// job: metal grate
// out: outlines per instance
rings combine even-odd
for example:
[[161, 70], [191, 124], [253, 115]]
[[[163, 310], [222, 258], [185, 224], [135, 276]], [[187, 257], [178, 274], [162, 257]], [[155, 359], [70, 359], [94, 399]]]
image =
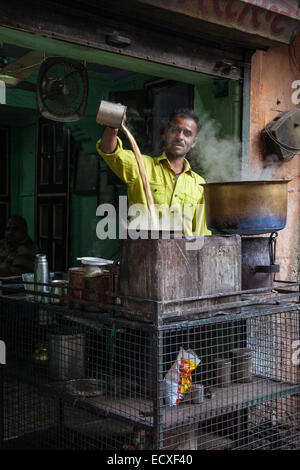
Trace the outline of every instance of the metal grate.
[[299, 369], [297, 352], [299, 336], [299, 313], [297, 304], [286, 304], [270, 308], [251, 306], [240, 313], [214, 316], [157, 325], [121, 318], [108, 313], [92, 313], [55, 306], [0, 299], [0, 338], [4, 340], [7, 347], [7, 363], [4, 367], [2, 388], [3, 402], [2, 447], [66, 449], [102, 449], [110, 450], [127, 449], [206, 450], [225, 449], [300, 449]]
[[[263, 437], [259, 427], [272, 417], [272, 427], [271, 431], [281, 433], [281, 428], [289, 429], [284, 438], [284, 448], [294, 448], [300, 435], [299, 418], [299, 400], [297, 396], [299, 389], [299, 375], [297, 362], [295, 358], [295, 346], [299, 337], [299, 312], [284, 312], [266, 315], [259, 315], [255, 312], [249, 312], [237, 320], [223, 322], [215, 319], [206, 320], [164, 331], [162, 339], [163, 347], [163, 358], [161, 372], [160, 412], [161, 422], [159, 437], [160, 448], [173, 449], [223, 449], [258, 448], [263, 447]], [[200, 361], [194, 372], [191, 373], [192, 385], [181, 397], [179, 382], [186, 383], [189, 375], [188, 365], [194, 358], [188, 354], [190, 350], [196, 354]], [[173, 376], [173, 386], [169, 383], [166, 387], [167, 372], [177, 363], [178, 367]], [[186, 360], [186, 370], [180, 370], [180, 359], [177, 352], [183, 347], [185, 352], [180, 357]], [[200, 391], [192, 391], [196, 384], [200, 384]], [[288, 424], [288, 416], [293, 416], [293, 423]], [[173, 406], [169, 406], [170, 400]]]

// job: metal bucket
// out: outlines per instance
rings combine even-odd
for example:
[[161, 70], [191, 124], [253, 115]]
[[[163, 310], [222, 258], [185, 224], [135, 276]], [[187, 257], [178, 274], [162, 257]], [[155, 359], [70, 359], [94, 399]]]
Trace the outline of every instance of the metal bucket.
[[233, 234], [248, 235], [269, 233], [283, 229], [286, 225], [287, 209], [287, 185], [289, 180], [259, 181], [225, 182], [204, 184], [204, 189], [206, 212], [207, 227], [211, 230], [216, 231], [222, 234]]
[[85, 377], [85, 365], [84, 360], [85, 342], [85, 338], [83, 334], [49, 334], [49, 371], [52, 378], [58, 380], [67, 380], [81, 378]]

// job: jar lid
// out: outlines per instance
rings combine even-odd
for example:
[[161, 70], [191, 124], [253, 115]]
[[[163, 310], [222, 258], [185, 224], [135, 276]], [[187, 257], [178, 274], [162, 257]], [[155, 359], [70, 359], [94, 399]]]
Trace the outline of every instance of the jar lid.
[[44, 260], [46, 259], [46, 254], [36, 254], [35, 257], [37, 260], [41, 260], [39, 259]]
[[231, 360], [227, 358], [216, 358], [215, 361], [216, 363], [231, 364]]
[[93, 257], [80, 257], [82, 258], [77, 258], [77, 260], [80, 260], [84, 266], [85, 265], [100, 266], [113, 264], [114, 262], [114, 261], [101, 258]]
[[234, 348], [236, 349], [232, 349], [230, 352], [231, 355], [238, 356], [251, 355], [252, 353], [251, 349], [247, 348]]

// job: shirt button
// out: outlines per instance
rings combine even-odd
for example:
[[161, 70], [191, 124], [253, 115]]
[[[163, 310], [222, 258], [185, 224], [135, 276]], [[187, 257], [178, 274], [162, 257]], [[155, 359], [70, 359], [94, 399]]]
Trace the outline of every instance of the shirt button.
[[177, 197], [177, 194], [173, 195], [176, 197]]
[[173, 176], [173, 180], [176, 180], [175, 176], [174, 178]]

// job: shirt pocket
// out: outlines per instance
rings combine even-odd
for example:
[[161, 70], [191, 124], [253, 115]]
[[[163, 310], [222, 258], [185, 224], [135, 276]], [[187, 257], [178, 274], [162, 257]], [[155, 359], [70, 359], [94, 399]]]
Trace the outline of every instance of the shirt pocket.
[[168, 200], [166, 186], [163, 184], [149, 181], [150, 186], [154, 201], [155, 204], [168, 204]]
[[198, 197], [196, 197], [190, 194], [185, 193], [184, 196], [184, 204], [189, 206], [192, 207], [196, 207], [199, 203], [200, 205], [200, 193]]
[[200, 201], [200, 193], [198, 198], [193, 195], [185, 193], [184, 196], [184, 209], [183, 207], [184, 212], [184, 216], [186, 220], [193, 220], [197, 210], [197, 207], [199, 207]]

